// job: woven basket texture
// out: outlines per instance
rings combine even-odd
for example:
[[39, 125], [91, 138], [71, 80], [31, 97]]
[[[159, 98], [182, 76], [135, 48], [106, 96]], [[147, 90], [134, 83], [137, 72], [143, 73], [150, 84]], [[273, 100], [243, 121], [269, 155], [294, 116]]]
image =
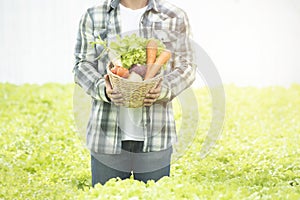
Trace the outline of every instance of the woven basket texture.
[[135, 108], [143, 106], [143, 103], [146, 95], [151, 89], [156, 87], [162, 77], [162, 73], [161, 73], [157, 75], [153, 78], [145, 81], [134, 81], [126, 79], [112, 73], [110, 69], [113, 67], [113, 63], [109, 63], [107, 67], [107, 72], [109, 76], [110, 81], [112, 85], [113, 89], [121, 93], [124, 100], [123, 105], [125, 107], [131, 108]]

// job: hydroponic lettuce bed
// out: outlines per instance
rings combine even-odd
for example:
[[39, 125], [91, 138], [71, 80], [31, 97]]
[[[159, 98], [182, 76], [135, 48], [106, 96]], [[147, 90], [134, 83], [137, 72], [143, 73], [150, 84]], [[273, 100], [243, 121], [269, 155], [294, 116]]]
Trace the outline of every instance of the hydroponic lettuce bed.
[[[269, 87], [265, 88], [226, 86], [226, 120], [222, 136], [213, 150], [204, 160], [198, 157], [202, 139], [196, 137], [209, 128], [210, 114], [210, 100], [209, 93], [204, 89], [197, 89], [197, 96], [200, 105], [199, 110], [201, 114], [200, 127], [193, 144], [185, 154], [172, 165], [171, 177], [161, 179], [156, 183], [151, 181], [146, 184], [130, 179], [122, 181], [113, 179], [103, 186], [101, 185], [91, 188], [89, 154], [77, 134], [72, 109], [72, 95], [74, 85], [49, 84], [41, 85], [24, 85], [0, 84], [0, 199], [169, 199], [293, 199], [300, 199], [300, 85], [293, 85], [289, 88], [277, 87]], [[180, 118], [181, 113], [177, 110], [176, 117]]]

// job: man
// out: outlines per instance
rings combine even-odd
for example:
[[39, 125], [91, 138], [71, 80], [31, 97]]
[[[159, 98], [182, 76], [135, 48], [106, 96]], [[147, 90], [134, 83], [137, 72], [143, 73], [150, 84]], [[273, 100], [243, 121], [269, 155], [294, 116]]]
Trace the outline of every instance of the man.
[[[135, 179], [143, 181], [153, 180], [157, 181], [164, 176], [169, 176], [172, 145], [176, 140], [176, 132], [171, 100], [192, 84], [195, 78], [195, 67], [192, 62], [192, 54], [189, 39], [190, 30], [187, 16], [182, 10], [167, 2], [160, 0], [103, 0], [100, 5], [88, 9], [80, 21], [79, 30], [75, 52], [76, 65], [73, 70], [76, 83], [93, 99], [91, 113], [87, 129], [87, 145], [91, 153], [92, 185], [99, 183], [103, 184], [111, 178], [118, 177], [122, 179], [128, 178], [133, 173]], [[109, 61], [108, 56], [104, 56], [97, 60], [97, 57], [104, 48], [89, 45], [100, 36], [103, 40], [108, 41], [116, 36], [135, 29], [144, 37], [154, 37], [160, 39], [172, 53], [172, 58], [164, 73], [163, 81], [146, 95], [143, 108], [131, 109], [122, 107], [122, 96], [112, 88], [106, 72], [106, 67]]]

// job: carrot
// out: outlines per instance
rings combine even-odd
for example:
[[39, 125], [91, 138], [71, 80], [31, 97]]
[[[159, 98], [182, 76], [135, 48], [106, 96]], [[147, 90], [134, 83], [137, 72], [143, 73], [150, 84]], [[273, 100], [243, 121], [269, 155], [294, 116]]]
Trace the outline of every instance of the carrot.
[[128, 78], [129, 74], [129, 70], [123, 67], [118, 67], [117, 69], [117, 73], [116, 74], [121, 77], [126, 78]]
[[157, 50], [158, 46], [156, 41], [152, 39], [153, 40], [149, 40], [149, 42], [147, 44], [146, 50], [147, 58], [147, 62], [146, 60], [147, 65], [150, 64], [150, 65], [154, 63], [156, 59]]
[[171, 57], [171, 52], [167, 50], [164, 50], [156, 59], [154, 63], [149, 70], [148, 74], [147, 72], [144, 79], [146, 80], [154, 77], [160, 69]]
[[146, 61], [147, 67], [147, 71], [146, 73], [150, 71], [151, 67], [154, 63], [156, 59], [157, 52], [157, 48], [158, 46], [156, 41], [152, 39], [148, 41], [146, 48], [146, 54], [147, 58]]

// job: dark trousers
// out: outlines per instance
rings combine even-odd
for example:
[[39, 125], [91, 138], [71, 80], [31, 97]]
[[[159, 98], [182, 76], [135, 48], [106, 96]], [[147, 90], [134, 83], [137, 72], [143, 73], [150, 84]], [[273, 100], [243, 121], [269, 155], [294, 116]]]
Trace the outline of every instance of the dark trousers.
[[122, 150], [121, 154], [99, 154], [91, 152], [91, 161], [92, 183], [93, 186], [98, 183], [105, 184], [109, 179], [118, 177], [121, 179], [125, 179], [130, 177], [133, 172], [134, 179], [142, 181], [146, 183], [148, 180], [152, 180], [156, 181], [165, 176], [170, 176], [170, 162], [172, 151], [172, 147], [166, 150], [156, 152], [142, 153], [143, 141], [122, 141]]

